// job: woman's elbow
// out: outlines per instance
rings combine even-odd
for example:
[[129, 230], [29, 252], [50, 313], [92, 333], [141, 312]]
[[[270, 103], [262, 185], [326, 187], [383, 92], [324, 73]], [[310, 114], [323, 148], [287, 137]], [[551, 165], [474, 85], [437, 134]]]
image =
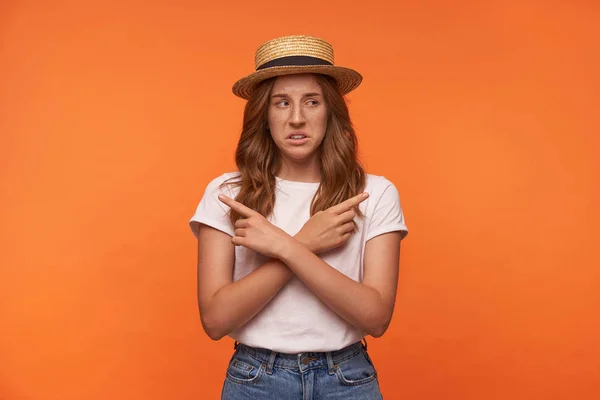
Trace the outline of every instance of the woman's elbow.
[[217, 319], [212, 318], [208, 315], [201, 315], [202, 326], [205, 332], [213, 341], [218, 341], [228, 334], [223, 328], [223, 324]]
[[381, 337], [387, 330], [389, 326], [391, 319], [386, 317], [377, 321], [375, 321], [367, 332], [371, 337], [377, 338]]
[[207, 333], [208, 337], [214, 341], [217, 341], [221, 339], [226, 335], [219, 330], [211, 329], [204, 327], [205, 332]]
[[375, 329], [368, 333], [373, 337], [376, 338], [382, 337], [385, 332], [387, 329], [387, 327], [380, 327]]

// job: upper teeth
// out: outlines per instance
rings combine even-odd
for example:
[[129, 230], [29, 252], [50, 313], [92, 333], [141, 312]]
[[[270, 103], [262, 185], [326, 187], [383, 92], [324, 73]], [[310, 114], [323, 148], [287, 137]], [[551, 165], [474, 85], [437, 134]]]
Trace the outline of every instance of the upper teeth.
[[294, 139], [300, 139], [306, 137], [303, 135], [292, 135], [291, 138]]

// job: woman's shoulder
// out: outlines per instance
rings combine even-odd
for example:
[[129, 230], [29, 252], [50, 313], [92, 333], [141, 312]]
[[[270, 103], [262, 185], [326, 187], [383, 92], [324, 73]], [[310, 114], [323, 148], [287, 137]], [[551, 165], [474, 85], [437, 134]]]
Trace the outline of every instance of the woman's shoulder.
[[223, 189], [228, 185], [225, 184], [236, 182], [238, 177], [240, 176], [239, 172], [236, 171], [232, 172], [227, 172], [215, 177], [209, 181], [206, 187], [206, 192], [222, 193], [227, 195], [231, 195], [231, 190], [230, 188], [229, 193]]
[[389, 199], [395, 199], [400, 197], [399, 193], [397, 188], [391, 180], [382, 175], [366, 174], [366, 180], [365, 191], [368, 192], [371, 198], [378, 199], [384, 198]]
[[366, 173], [365, 178], [366, 184], [365, 184], [367, 191], [369, 188], [374, 189], [380, 189], [384, 190], [387, 187], [394, 184], [388, 179], [385, 176]]

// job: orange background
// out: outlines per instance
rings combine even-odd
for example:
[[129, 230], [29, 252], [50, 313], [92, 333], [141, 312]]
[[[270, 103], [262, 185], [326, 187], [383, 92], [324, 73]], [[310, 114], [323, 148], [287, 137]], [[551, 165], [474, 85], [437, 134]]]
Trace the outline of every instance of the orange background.
[[218, 399], [232, 345], [230, 338], [214, 343], [202, 332], [197, 310], [195, 278], [196, 244], [187, 224], [210, 179], [234, 168], [233, 153], [240, 129], [244, 102], [229, 92], [234, 81], [252, 70], [254, 50], [262, 42], [280, 35], [302, 33], [323, 37], [334, 45], [337, 63], [355, 68], [365, 76], [363, 85], [348, 98], [368, 172], [387, 176], [399, 188], [410, 233], [403, 245], [399, 291], [392, 326], [382, 338], [369, 340], [369, 348], [379, 371], [382, 390], [386, 399], [600, 399], [600, 257], [598, 239], [600, 188], [600, 76], [600, 3], [593, 1], [401, 1], [392, 5], [384, 1], [226, 2], [30, 2], [4, 1], [0, 5], [1, 48], [0, 133], [0, 398], [4, 400], [39, 399]]

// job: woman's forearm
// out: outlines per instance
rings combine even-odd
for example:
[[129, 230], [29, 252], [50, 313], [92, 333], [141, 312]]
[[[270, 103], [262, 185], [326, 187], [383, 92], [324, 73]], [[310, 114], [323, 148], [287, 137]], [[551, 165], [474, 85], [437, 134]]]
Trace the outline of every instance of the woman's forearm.
[[[255, 270], [241, 279], [223, 287], [214, 294], [207, 309], [200, 315], [204, 329], [213, 340], [218, 340], [249, 321], [268, 304], [273, 297], [277, 294], [294, 275], [284, 262], [278, 259], [271, 258]], [[296, 242], [311, 252], [314, 251], [312, 245], [297, 237]]]
[[248, 275], [219, 289], [213, 296], [208, 306], [201, 315], [203, 327], [211, 339], [218, 340], [249, 321], [265, 306], [294, 275], [282, 261], [275, 259], [270, 259]]
[[391, 315], [378, 291], [366, 285], [355, 281], [332, 267], [300, 243], [293, 239], [288, 249], [281, 257], [289, 269], [322, 301], [342, 318], [371, 336], [378, 337], [382, 335], [387, 328]]

